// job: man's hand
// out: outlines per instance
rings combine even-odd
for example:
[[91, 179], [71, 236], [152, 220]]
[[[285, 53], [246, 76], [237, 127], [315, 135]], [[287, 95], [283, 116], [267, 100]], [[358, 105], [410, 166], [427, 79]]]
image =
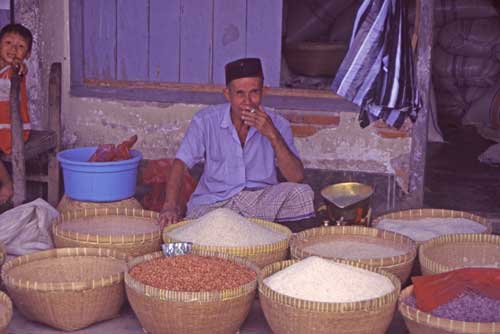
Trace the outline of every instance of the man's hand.
[[242, 110], [241, 117], [245, 125], [256, 128], [261, 134], [269, 139], [275, 138], [279, 133], [268, 114], [263, 111], [262, 106], [258, 106], [260, 107], [254, 109], [248, 110]]
[[10, 200], [13, 194], [12, 184], [10, 183], [5, 183], [7, 184], [3, 184], [0, 189], [0, 205], [3, 204], [4, 204]]
[[164, 207], [160, 212], [159, 218], [157, 222], [161, 227], [162, 228], [167, 225], [173, 224], [177, 223], [180, 217], [179, 209], [174, 207], [175, 208], [169, 207]]

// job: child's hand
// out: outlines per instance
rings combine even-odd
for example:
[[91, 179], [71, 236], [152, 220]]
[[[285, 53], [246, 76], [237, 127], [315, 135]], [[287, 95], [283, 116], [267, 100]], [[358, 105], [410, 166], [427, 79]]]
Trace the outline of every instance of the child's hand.
[[27, 65], [23, 62], [14, 62], [12, 65], [13, 67], [17, 72], [19, 76], [23, 76], [27, 74], [28, 73], [28, 69]]
[[2, 185], [0, 188], [0, 205], [5, 203], [9, 201], [11, 198], [13, 194], [12, 184], [10, 183], [9, 183]]

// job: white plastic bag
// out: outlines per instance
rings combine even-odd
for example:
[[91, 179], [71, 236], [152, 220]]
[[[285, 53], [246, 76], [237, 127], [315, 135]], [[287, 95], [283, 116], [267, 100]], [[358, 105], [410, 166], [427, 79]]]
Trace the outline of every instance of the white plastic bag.
[[9, 255], [23, 255], [42, 250], [53, 248], [53, 243], [51, 237], [51, 225], [53, 220], [59, 215], [58, 211], [42, 199], [40, 198], [28, 203], [24, 204], [7, 211], [0, 215], [0, 242], [3, 243]]

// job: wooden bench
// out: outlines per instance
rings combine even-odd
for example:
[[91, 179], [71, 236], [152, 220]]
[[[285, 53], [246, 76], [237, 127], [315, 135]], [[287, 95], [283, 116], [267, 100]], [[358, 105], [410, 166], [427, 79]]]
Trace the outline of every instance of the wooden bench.
[[[14, 206], [20, 205], [26, 201], [26, 181], [47, 183], [47, 200], [52, 206], [56, 207], [60, 196], [60, 174], [58, 162], [56, 156], [60, 149], [61, 129], [61, 63], [52, 63], [50, 71], [48, 101], [48, 108], [49, 130], [31, 130], [29, 139], [24, 145], [18, 153], [13, 145], [13, 155], [0, 154], [0, 159], [5, 162], [12, 164], [13, 175], [12, 175], [14, 187], [13, 202]], [[46, 171], [30, 174], [26, 173], [24, 166], [20, 166], [18, 161], [27, 162], [34, 159], [43, 159], [47, 159], [47, 167]], [[12, 133], [14, 143], [14, 136], [22, 137], [22, 131], [16, 131], [13, 126]], [[13, 158], [20, 157], [20, 159]]]

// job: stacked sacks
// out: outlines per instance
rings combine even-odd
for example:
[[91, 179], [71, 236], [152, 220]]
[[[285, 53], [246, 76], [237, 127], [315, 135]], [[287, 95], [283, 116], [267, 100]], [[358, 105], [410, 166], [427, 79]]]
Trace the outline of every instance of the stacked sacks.
[[486, 0], [477, 1], [455, 0], [446, 2], [437, 2], [435, 10], [435, 34], [436, 38], [433, 50], [433, 80], [436, 91], [436, 96], [440, 119], [447, 123], [457, 125], [462, 124], [473, 124], [483, 126], [491, 126], [493, 110], [489, 106], [499, 88], [500, 68], [498, 53], [500, 49], [500, 22], [498, 14], [492, 1]]

